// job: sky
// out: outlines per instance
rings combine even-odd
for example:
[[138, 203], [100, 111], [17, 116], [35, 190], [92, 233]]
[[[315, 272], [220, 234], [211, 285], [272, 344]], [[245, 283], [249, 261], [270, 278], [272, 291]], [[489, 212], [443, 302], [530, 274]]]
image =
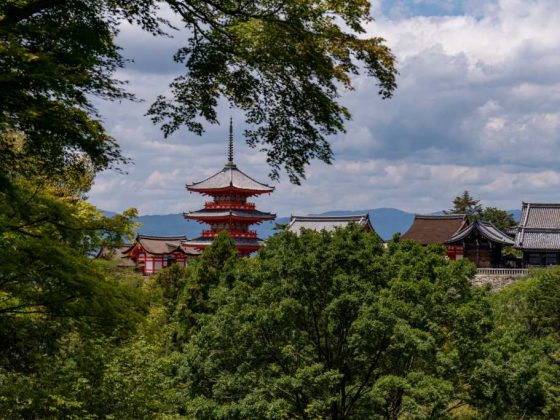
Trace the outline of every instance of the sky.
[[[256, 200], [260, 209], [281, 215], [318, 213], [331, 210], [355, 210], [388, 207], [419, 213], [428, 213], [448, 208], [453, 197], [467, 189], [485, 205], [508, 209], [519, 209], [522, 201], [559, 202], [560, 198], [560, 10], [557, 0], [372, 0], [372, 11], [375, 21], [367, 26], [367, 35], [383, 37], [397, 58], [399, 72], [397, 91], [392, 99], [383, 100], [378, 97], [374, 79], [360, 76], [353, 79], [354, 91], [343, 92], [340, 100], [353, 114], [346, 133], [330, 138], [336, 158], [331, 166], [315, 160], [307, 169], [307, 178], [301, 186], [291, 185], [285, 173], [277, 183], [270, 180], [264, 155], [246, 146], [243, 137], [242, 115], [234, 111], [235, 161], [241, 169], [258, 180], [276, 186], [274, 194]], [[144, 114], [157, 95], [168, 93], [168, 85], [183, 69], [171, 60], [175, 50], [184, 44], [184, 33], [176, 33], [173, 38], [155, 38], [130, 25], [123, 25], [117, 41], [125, 57], [134, 60], [118, 73], [118, 77], [129, 81], [128, 89], [144, 101], [140, 103], [95, 101], [105, 126], [134, 164], [125, 167], [126, 175], [109, 170], [98, 175], [88, 200], [103, 210], [120, 211], [134, 206], [142, 214], [170, 214], [200, 208], [205, 199], [185, 191], [185, 184], [201, 180], [220, 170], [226, 162], [227, 128], [231, 111], [223, 106], [219, 111], [220, 126], [206, 124], [206, 131], [201, 137], [182, 129], [167, 140]]]

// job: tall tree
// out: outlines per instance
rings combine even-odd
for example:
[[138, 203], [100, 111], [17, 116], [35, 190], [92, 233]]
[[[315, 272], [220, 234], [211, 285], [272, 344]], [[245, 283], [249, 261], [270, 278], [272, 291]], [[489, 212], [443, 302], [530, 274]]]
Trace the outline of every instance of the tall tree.
[[353, 0], [342, 3], [321, 1], [273, 0], [260, 1], [248, 0], [169, 0], [159, 3], [152, 0], [9, 0], [0, 3], [0, 130], [16, 130], [26, 134], [26, 152], [42, 156], [44, 165], [53, 171], [82, 152], [88, 154], [96, 168], [102, 169], [122, 160], [118, 146], [102, 127], [90, 100], [91, 94], [114, 100], [131, 97], [113, 77], [114, 71], [125, 64], [114, 41], [120, 21], [126, 20], [137, 23], [154, 35], [163, 35], [163, 30], [174, 31], [157, 16], [157, 5], [165, 4], [182, 19], [186, 44], [175, 54], [175, 60], [185, 63], [186, 73], [172, 83], [173, 98], [160, 97], [148, 112], [154, 121], [162, 124], [165, 136], [183, 126], [197, 133], [203, 132], [202, 119], [217, 123], [216, 107], [221, 97], [243, 110], [251, 127], [246, 134], [250, 145], [267, 151], [273, 177], [277, 177], [283, 165], [293, 182], [298, 182], [310, 160], [317, 157], [329, 163], [333, 154], [325, 137], [344, 129], [344, 121], [350, 116], [348, 110], [338, 102], [338, 86], [352, 88], [351, 77], [363, 71], [376, 79], [381, 97], [390, 97], [396, 85], [394, 58], [382, 39], [377, 37], [364, 37], [364, 24], [371, 21], [369, 1]]
[[48, 175], [37, 173], [36, 159], [23, 152], [20, 136], [5, 139], [2, 148], [17, 164], [10, 167], [10, 172], [0, 172], [0, 287], [0, 370], [17, 376], [35, 371], [57, 352], [60, 339], [73, 330], [86, 331], [95, 335], [111, 334], [117, 330], [124, 334], [129, 333], [145, 311], [144, 301], [133, 289], [117, 282], [112, 273], [91, 258], [101, 247], [122, 244], [122, 238], [132, 232], [133, 225], [130, 219], [135, 212], [108, 218], [84, 200], [93, 179], [94, 170], [86, 157], [66, 164], [66, 173], [55, 172]]
[[449, 213], [456, 214], [465, 214], [471, 216], [480, 216], [482, 213], [482, 207], [479, 200], [474, 199], [466, 189], [462, 194], [454, 198], [452, 202], [454, 207], [449, 210]]

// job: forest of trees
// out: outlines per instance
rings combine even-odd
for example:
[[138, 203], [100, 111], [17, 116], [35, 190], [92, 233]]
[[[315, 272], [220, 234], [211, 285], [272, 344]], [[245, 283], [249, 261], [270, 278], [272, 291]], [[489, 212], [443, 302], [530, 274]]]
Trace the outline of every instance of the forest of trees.
[[[393, 241], [385, 249], [377, 236], [354, 225], [333, 233], [306, 231], [300, 236], [280, 231], [255, 258], [239, 259], [232, 240], [224, 234], [188, 268], [173, 266], [152, 277], [143, 278], [132, 271], [117, 271], [107, 261], [94, 261], [100, 273], [116, 272], [120, 295], [96, 304], [114, 323], [94, 322], [96, 314], [84, 318], [60, 316], [44, 317], [30, 311], [8, 321], [2, 313], [2, 356], [0, 360], [0, 411], [4, 418], [253, 418], [381, 418], [557, 418], [560, 414], [560, 269], [541, 270], [498, 293], [469, 284], [475, 268], [468, 261], [448, 262], [441, 247], [422, 247], [414, 243]], [[120, 300], [119, 313], [110, 313], [113, 300]]]

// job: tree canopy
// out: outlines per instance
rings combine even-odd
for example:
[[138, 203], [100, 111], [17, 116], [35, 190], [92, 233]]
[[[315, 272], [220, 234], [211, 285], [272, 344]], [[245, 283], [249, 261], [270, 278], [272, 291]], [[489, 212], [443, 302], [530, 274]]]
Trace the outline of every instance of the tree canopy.
[[504, 231], [513, 227], [517, 224], [512, 214], [504, 210], [493, 207], [486, 207], [482, 212], [481, 219], [492, 223], [500, 230]]
[[449, 210], [449, 213], [456, 214], [465, 214], [469, 216], [479, 216], [482, 212], [482, 207], [480, 204], [480, 200], [476, 200], [475, 198], [470, 195], [469, 191], [465, 190], [462, 194], [454, 198], [452, 202], [454, 207]]
[[[126, 21], [138, 25], [155, 36], [166, 36], [177, 31], [157, 13], [162, 3], [180, 17], [186, 42], [174, 58], [185, 64], [185, 74], [172, 83], [173, 98], [159, 98], [149, 112], [154, 121], [161, 124], [167, 136], [181, 125], [201, 134], [204, 120], [217, 123], [215, 110], [221, 98], [244, 111], [253, 130], [247, 134], [250, 145], [266, 149], [274, 177], [283, 165], [294, 183], [303, 175], [305, 165], [315, 156], [329, 162], [332, 155], [325, 136], [342, 130], [348, 112], [338, 101], [338, 87], [350, 88], [350, 77], [362, 70], [378, 80], [381, 96], [389, 97], [395, 87], [394, 58], [381, 39], [365, 37], [362, 25], [369, 20], [369, 2], [358, 0], [343, 3], [315, 1], [219, 1], [205, 0], [156, 2], [151, 0], [8, 0], [0, 2], [0, 254], [0, 338], [3, 358], [0, 367], [12, 381], [19, 375], [42, 370], [49, 361], [63, 370], [64, 358], [58, 354], [76, 333], [78, 343], [88, 331], [97, 336], [121, 337], [131, 333], [146, 308], [136, 289], [120, 283], [113, 272], [91, 258], [100, 247], [117, 245], [133, 231], [134, 210], [109, 218], [84, 201], [97, 172], [109, 168], [118, 168], [125, 160], [115, 139], [108, 134], [93, 103], [94, 98], [113, 100], [134, 100], [114, 73], [126, 63], [116, 42], [120, 23]], [[200, 296], [192, 294], [190, 304], [206, 297], [203, 283]], [[57, 415], [47, 409], [31, 416]], [[216, 261], [204, 256], [210, 267]]]
[[92, 95], [112, 100], [129, 99], [133, 96], [123, 90], [123, 82], [115, 79], [114, 71], [125, 64], [115, 40], [119, 23], [124, 20], [135, 23], [156, 36], [173, 35], [176, 29], [159, 17], [158, 6], [165, 5], [180, 18], [185, 42], [173, 58], [185, 64], [185, 73], [171, 84], [171, 98], [160, 96], [148, 112], [167, 136], [182, 126], [201, 134], [204, 121], [218, 123], [216, 108], [221, 98], [244, 111], [249, 128], [246, 133], [249, 144], [266, 151], [274, 178], [283, 166], [293, 182], [298, 182], [311, 159], [316, 158], [329, 162], [333, 156], [326, 137], [344, 129], [344, 121], [350, 117], [348, 110], [339, 103], [339, 87], [351, 88], [351, 77], [362, 72], [376, 79], [381, 97], [390, 97], [396, 86], [394, 58], [382, 39], [365, 35], [364, 25], [371, 20], [369, 2], [364, 0], [338, 2], [282, 0], [253, 1], [169, 0], [162, 2], [143, 0], [132, 2], [121, 0], [7, 0], [0, 5], [0, 130], [25, 133], [25, 152], [40, 157], [45, 167], [54, 172], [81, 154], [87, 154], [97, 170], [116, 165], [123, 160], [117, 142], [106, 133], [91, 102]]
[[386, 252], [376, 234], [366, 233], [357, 225], [334, 233], [306, 231], [299, 236], [286, 232], [275, 235], [254, 260], [243, 261], [234, 271], [237, 280], [229, 288], [226, 283], [214, 287], [208, 296], [214, 311], [200, 314], [196, 331], [184, 349], [182, 378], [190, 401], [185, 407], [187, 416], [198, 418], [284, 418], [365, 418], [430, 417], [445, 416], [455, 403], [468, 401], [469, 374], [483, 353], [479, 351], [490, 328], [487, 318], [489, 310], [485, 289], [472, 289], [468, 282], [474, 268], [468, 263], [448, 263], [440, 249], [427, 249], [410, 242], [391, 244]]
[[132, 332], [115, 331], [110, 335], [70, 327], [69, 323], [39, 324], [28, 315], [11, 325], [25, 341], [1, 340], [9, 345], [0, 355], [0, 411], [9, 418], [275, 418], [386, 419], [409, 418], [557, 418], [559, 414], [560, 348], [558, 307], [560, 296], [560, 274], [558, 269], [541, 270], [500, 291], [489, 293], [489, 289], [469, 284], [475, 269], [468, 261], [447, 261], [440, 246], [422, 247], [410, 241], [394, 241], [384, 247], [375, 235], [353, 226], [330, 233], [305, 231], [300, 237], [288, 232], [278, 233], [255, 258], [239, 259], [231, 239], [222, 234], [190, 267], [170, 266], [151, 278], [142, 278], [127, 270], [113, 273], [121, 287], [149, 301], [149, 311]]
[[448, 213], [455, 214], [464, 214], [468, 216], [471, 221], [478, 219], [492, 223], [500, 230], [504, 231], [515, 226], [517, 222], [515, 220], [512, 214], [504, 210], [494, 207], [483, 207], [480, 201], [471, 196], [470, 191], [465, 191], [461, 194], [453, 199], [453, 208], [448, 211]]

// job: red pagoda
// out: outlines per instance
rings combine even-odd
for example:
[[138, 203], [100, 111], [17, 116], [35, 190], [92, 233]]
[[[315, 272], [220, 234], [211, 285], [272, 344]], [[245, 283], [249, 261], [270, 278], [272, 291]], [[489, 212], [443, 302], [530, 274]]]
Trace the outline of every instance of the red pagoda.
[[204, 208], [197, 211], [185, 213], [185, 218], [195, 220], [209, 225], [209, 229], [203, 231], [201, 237], [188, 241], [186, 245], [203, 250], [210, 245], [218, 233], [225, 230], [234, 239], [238, 251], [242, 256], [246, 256], [262, 247], [263, 241], [257, 237], [257, 232], [249, 229], [249, 225], [258, 224], [276, 219], [274, 214], [257, 210], [255, 204], [246, 200], [250, 197], [274, 192], [274, 187], [258, 182], [238, 169], [233, 160], [233, 136], [232, 123], [230, 119], [228, 161], [221, 171], [202, 181], [187, 185], [187, 189], [191, 192], [195, 192], [212, 197], [212, 201], [206, 202]]

